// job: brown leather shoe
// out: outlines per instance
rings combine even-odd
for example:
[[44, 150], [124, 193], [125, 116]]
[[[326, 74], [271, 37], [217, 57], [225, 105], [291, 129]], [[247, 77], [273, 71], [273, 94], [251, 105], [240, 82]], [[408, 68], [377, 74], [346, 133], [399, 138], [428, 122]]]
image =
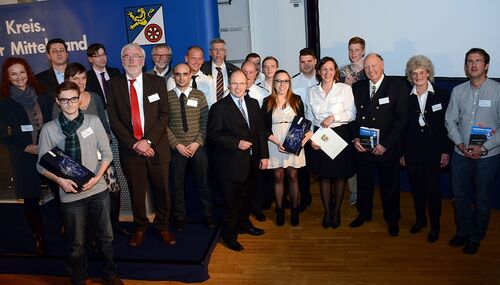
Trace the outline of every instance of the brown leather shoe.
[[165, 243], [170, 246], [172, 246], [176, 244], [176, 241], [174, 235], [172, 234], [167, 230], [160, 232], [162, 238], [164, 242]]
[[137, 230], [132, 237], [129, 242], [129, 246], [133, 247], [137, 247], [141, 245], [144, 239], [144, 235], [145, 235], [144, 231]]

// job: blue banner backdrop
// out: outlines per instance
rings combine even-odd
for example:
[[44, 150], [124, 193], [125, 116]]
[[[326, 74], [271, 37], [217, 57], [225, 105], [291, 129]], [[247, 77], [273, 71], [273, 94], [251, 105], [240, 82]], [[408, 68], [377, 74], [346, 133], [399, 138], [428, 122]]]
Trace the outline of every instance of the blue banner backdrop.
[[69, 53], [69, 62], [79, 62], [88, 66], [86, 50], [90, 44], [98, 42], [104, 44], [107, 50], [109, 66], [121, 68], [120, 53], [121, 47], [129, 42], [136, 42], [142, 45], [146, 52], [146, 68], [150, 69], [153, 65], [150, 54], [154, 44], [166, 42], [173, 50], [173, 64], [184, 61], [184, 57], [187, 47], [194, 45], [199, 45], [205, 50], [205, 59], [208, 59], [208, 47], [211, 39], [219, 36], [219, 28], [217, 4], [216, 0], [200, 0], [129, 1], [113, 1], [91, 0], [84, 1], [62, 0], [48, 0], [40, 2], [0, 5], [0, 62], [11, 56], [18, 56], [27, 59], [35, 73], [45, 70], [49, 67], [45, 49], [46, 42], [52, 38], [62, 38], [67, 42]]

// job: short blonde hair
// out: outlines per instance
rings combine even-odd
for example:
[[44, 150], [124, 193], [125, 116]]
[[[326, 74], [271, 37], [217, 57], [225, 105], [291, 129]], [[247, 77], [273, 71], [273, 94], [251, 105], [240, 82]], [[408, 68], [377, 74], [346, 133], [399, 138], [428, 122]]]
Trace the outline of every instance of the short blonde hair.
[[423, 55], [416, 55], [411, 57], [408, 61], [406, 65], [406, 76], [408, 81], [413, 85], [414, 83], [412, 79], [412, 74], [415, 69], [422, 68], [426, 70], [429, 74], [429, 80], [430, 82], [434, 82], [434, 66], [431, 60], [427, 57]]

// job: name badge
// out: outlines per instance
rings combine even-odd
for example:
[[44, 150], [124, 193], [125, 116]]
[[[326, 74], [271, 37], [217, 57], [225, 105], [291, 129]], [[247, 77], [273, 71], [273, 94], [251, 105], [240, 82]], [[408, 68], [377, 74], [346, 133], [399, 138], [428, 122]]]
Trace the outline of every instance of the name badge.
[[289, 105], [282, 111], [282, 112], [287, 115], [291, 113], [293, 110]]
[[159, 93], [154, 93], [156, 94], [153, 94], [149, 96], [148, 97], [149, 102], [152, 103], [156, 101], [160, 100], [160, 98], [158, 94]]
[[441, 103], [437, 103], [439, 104], [432, 105], [432, 111], [435, 112], [441, 110], [442, 110], [442, 107]]
[[24, 132], [32, 132], [33, 130], [33, 125], [21, 125], [21, 131]]
[[86, 129], [81, 132], [82, 137], [85, 138], [93, 134], [93, 131], [91, 127], [90, 127]]
[[193, 107], [197, 107], [198, 103], [198, 100], [196, 99], [188, 99], [187, 102], [187, 106]]
[[385, 98], [381, 98], [377, 101], [379, 101], [379, 105], [388, 104], [389, 102], [389, 97], [383, 97]]
[[489, 100], [479, 100], [479, 107], [491, 107], [491, 101]]

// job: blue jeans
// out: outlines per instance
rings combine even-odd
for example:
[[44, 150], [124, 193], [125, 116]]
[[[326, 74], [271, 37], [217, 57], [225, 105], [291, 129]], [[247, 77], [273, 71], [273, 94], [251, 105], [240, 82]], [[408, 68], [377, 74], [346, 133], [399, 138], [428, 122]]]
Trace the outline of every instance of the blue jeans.
[[500, 155], [490, 157], [476, 160], [468, 158], [453, 152], [451, 165], [452, 183], [452, 189], [454, 197], [455, 213], [455, 220], [457, 227], [457, 235], [463, 236], [474, 242], [480, 242], [485, 236], [487, 231], [495, 186], [495, 182]]
[[95, 232], [97, 247], [104, 261], [104, 266], [102, 271], [103, 279], [108, 280], [117, 275], [117, 269], [113, 259], [113, 233], [110, 218], [110, 198], [108, 190], [102, 192], [78, 201], [67, 203], [61, 203], [61, 207], [64, 223], [66, 236], [70, 246], [69, 253], [67, 257], [66, 266], [72, 282], [76, 283], [84, 281], [87, 277], [87, 256], [85, 250], [85, 237], [87, 218], [89, 218]]

